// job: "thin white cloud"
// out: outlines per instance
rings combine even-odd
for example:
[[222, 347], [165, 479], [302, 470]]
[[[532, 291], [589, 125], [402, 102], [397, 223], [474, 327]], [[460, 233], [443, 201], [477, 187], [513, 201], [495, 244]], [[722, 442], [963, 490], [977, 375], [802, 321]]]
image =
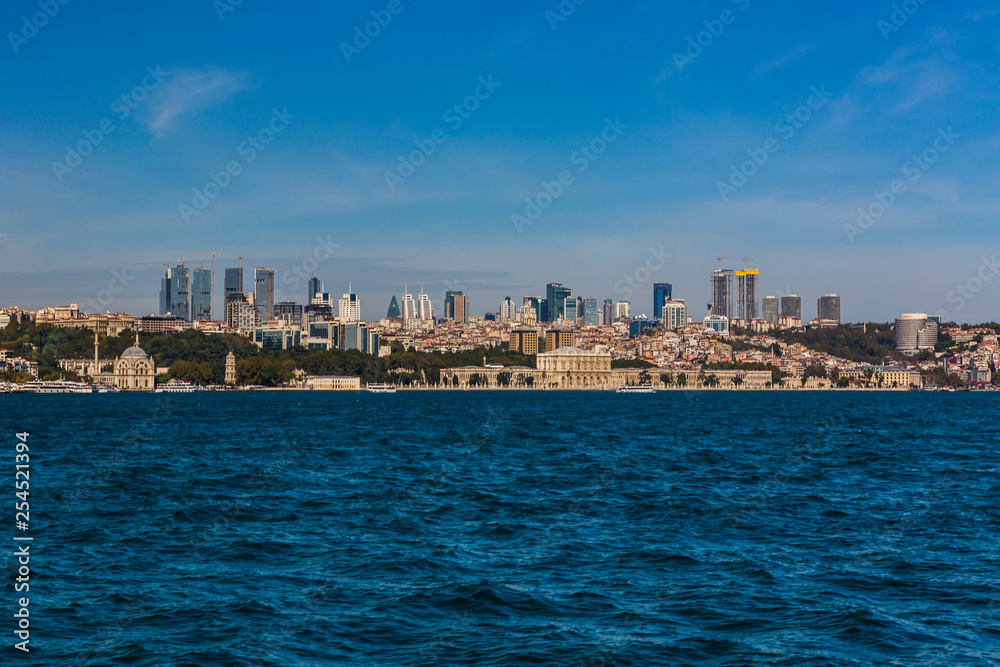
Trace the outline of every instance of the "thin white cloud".
[[157, 134], [169, 132], [181, 117], [206, 109], [219, 104], [249, 87], [248, 77], [243, 73], [217, 68], [207, 69], [180, 69], [170, 70], [167, 78], [154, 92], [150, 101], [146, 125]]
[[751, 80], [756, 80], [771, 72], [781, 68], [793, 61], [809, 53], [812, 47], [804, 43], [797, 46], [773, 60], [757, 65], [751, 72]]

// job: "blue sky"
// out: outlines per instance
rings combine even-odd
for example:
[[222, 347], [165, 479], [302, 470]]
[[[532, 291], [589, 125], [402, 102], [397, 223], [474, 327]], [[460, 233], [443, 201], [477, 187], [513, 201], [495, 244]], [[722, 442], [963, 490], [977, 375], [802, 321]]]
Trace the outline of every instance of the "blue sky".
[[[960, 321], [996, 320], [1000, 282], [982, 264], [998, 253], [998, 207], [1000, 11], [989, 3], [911, 2], [909, 15], [887, 2], [764, 3], [754, 0], [678, 3], [585, 1], [564, 17], [559, 2], [449, 3], [409, 0], [350, 3], [347, 7], [307, 1], [289, 9], [253, 1], [204, 0], [155, 5], [71, 0], [34, 32], [23, 23], [41, 11], [39, 3], [13, 0], [0, 13], [0, 304], [29, 308], [73, 302], [140, 314], [155, 311], [161, 264], [217, 250], [217, 269], [235, 262], [278, 269], [285, 296], [302, 301], [307, 290], [295, 274], [311, 267], [335, 295], [352, 281], [367, 318], [383, 317], [391, 295], [423, 287], [435, 301], [455, 286], [470, 294], [473, 312], [497, 311], [502, 297], [543, 294], [545, 282], [562, 282], [581, 296], [632, 300], [634, 313], [651, 311], [652, 281], [670, 282], [699, 318], [709, 297], [708, 274], [721, 254], [736, 269], [747, 255], [761, 272], [762, 295], [798, 293], [811, 317], [820, 294], [842, 294], [845, 319], [888, 321], [904, 311], [941, 312]], [[513, 223], [562, 172], [568, 183], [529, 225]], [[889, 192], [898, 180], [894, 201], [865, 228], [857, 227], [859, 207], [878, 212], [876, 192]], [[368, 42], [344, 51], [374, 15], [386, 22]], [[213, 174], [224, 185], [198, 214], [190, 214]], [[398, 164], [421, 145], [435, 147], [410, 174]], [[76, 166], [66, 147], [102, 138]], [[753, 174], [726, 193], [733, 166]], [[605, 131], [606, 150], [582, 158], [581, 146], [600, 146]], [[914, 170], [912, 158], [927, 152], [935, 161]], [[959, 302], [954, 291], [971, 280], [974, 291]], [[318, 240], [339, 245], [328, 259]], [[647, 265], [652, 249], [669, 260]]]

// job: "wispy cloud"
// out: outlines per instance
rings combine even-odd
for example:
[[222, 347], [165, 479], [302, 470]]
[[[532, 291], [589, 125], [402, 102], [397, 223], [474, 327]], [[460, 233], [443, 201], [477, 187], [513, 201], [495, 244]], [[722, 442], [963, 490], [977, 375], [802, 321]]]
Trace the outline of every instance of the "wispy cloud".
[[218, 68], [206, 69], [179, 69], [171, 70], [167, 79], [156, 91], [149, 106], [149, 112], [145, 121], [148, 127], [156, 134], [163, 134], [169, 132], [181, 117], [209, 108], [222, 102], [250, 86], [248, 76], [244, 73]]
[[774, 59], [760, 64], [753, 68], [750, 75], [751, 80], [759, 79], [768, 73], [784, 67], [788, 63], [805, 55], [810, 51], [812, 47], [803, 43]]

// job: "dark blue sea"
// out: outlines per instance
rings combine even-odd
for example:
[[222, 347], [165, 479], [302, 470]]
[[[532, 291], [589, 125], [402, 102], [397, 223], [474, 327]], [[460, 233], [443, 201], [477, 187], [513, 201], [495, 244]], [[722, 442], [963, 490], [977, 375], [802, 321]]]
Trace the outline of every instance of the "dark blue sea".
[[[305, 392], [240, 392], [178, 395], [0, 395], [3, 564], [6, 572], [0, 600], [3, 665], [231, 666], [236, 665], [575, 665], [1000, 665], [1000, 396], [991, 394], [674, 392], [645, 395], [563, 392], [400, 392], [394, 395]], [[30, 534], [30, 654], [14, 650], [17, 566], [12, 537]], [[30, 431], [30, 530], [17, 531], [14, 516], [15, 432]]]

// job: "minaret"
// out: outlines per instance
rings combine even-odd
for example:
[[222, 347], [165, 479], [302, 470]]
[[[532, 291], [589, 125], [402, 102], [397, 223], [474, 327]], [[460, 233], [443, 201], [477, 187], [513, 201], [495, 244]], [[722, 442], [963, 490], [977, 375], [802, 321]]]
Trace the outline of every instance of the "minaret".
[[98, 333], [95, 326], [94, 339], [94, 348], [95, 352], [93, 372], [91, 374], [96, 383], [97, 376], [100, 374], [99, 353]]

